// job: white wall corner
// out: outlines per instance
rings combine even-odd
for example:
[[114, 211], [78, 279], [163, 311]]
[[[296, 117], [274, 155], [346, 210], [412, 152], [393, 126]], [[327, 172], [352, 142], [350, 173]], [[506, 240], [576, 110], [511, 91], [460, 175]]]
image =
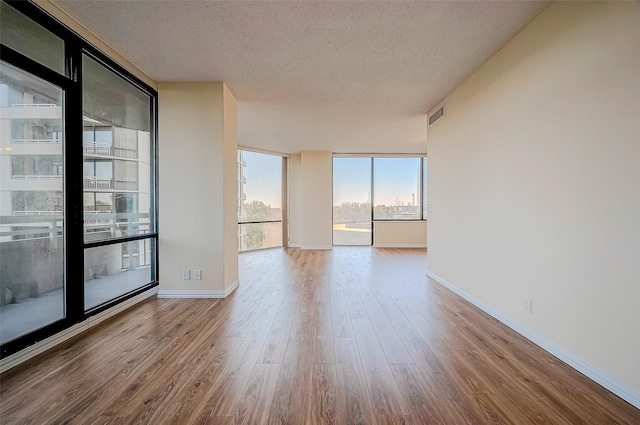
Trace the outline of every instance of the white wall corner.
[[228, 296], [238, 288], [239, 284], [239, 280], [235, 280], [235, 281], [232, 285], [225, 289], [224, 294], [224, 298], [228, 297]]

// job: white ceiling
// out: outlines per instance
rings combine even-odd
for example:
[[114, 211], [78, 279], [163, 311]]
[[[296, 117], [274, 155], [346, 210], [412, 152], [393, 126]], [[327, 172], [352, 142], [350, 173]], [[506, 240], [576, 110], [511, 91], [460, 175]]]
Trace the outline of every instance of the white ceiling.
[[344, 153], [426, 153], [426, 113], [541, 12], [550, 2], [511, 1], [439, 2], [307, 1], [83, 1], [53, 0], [57, 5], [157, 81], [224, 81], [239, 101], [239, 145], [287, 153], [309, 150], [327, 150]]

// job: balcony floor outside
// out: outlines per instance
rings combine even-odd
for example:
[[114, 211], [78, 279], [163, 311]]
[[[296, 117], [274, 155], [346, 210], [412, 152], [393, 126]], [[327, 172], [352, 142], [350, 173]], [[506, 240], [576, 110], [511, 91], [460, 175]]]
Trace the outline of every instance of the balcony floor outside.
[[[0, 341], [5, 342], [61, 319], [64, 315], [64, 306], [63, 289], [58, 289], [41, 295], [36, 298], [28, 298], [19, 302], [3, 305], [0, 309]], [[142, 267], [91, 280], [85, 283], [85, 308], [89, 309], [124, 294], [130, 292], [147, 283], [149, 279], [149, 267]]]

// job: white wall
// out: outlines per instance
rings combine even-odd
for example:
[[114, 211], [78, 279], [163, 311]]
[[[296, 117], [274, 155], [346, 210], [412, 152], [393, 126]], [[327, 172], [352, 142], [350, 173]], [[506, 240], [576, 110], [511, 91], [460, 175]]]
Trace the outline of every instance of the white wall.
[[374, 247], [401, 248], [427, 248], [427, 221], [409, 221], [405, 222], [399, 221], [374, 221], [373, 243]]
[[[289, 240], [288, 247], [302, 247], [302, 194], [301, 171], [301, 154], [294, 154], [289, 157], [288, 164], [288, 207], [289, 221], [288, 219], [289, 230], [288, 234]], [[285, 246], [288, 244], [284, 241]]]
[[227, 292], [238, 280], [238, 194], [237, 147], [238, 133], [237, 116], [238, 102], [227, 86], [221, 82], [223, 91], [223, 103], [224, 125], [223, 144], [222, 148], [223, 154], [223, 202], [221, 206], [223, 210], [223, 238], [222, 242], [224, 254], [224, 287]]
[[[199, 291], [203, 296], [219, 294], [233, 286], [237, 279], [237, 242], [236, 111], [236, 101], [223, 83], [219, 82], [203, 83], [159, 83], [159, 238], [160, 294], [172, 294], [179, 296], [187, 291]], [[181, 271], [185, 269], [202, 269], [202, 281], [182, 280]]]
[[[556, 2], [445, 99], [447, 115], [428, 130], [429, 271], [562, 352], [584, 366], [640, 405], [640, 331], [640, 219], [640, 3]], [[533, 299], [532, 315], [525, 312], [522, 306], [525, 297]]]
[[297, 224], [301, 226], [301, 245], [303, 249], [332, 249], [332, 153], [327, 151], [301, 151], [300, 171], [301, 195], [302, 202], [301, 215]]

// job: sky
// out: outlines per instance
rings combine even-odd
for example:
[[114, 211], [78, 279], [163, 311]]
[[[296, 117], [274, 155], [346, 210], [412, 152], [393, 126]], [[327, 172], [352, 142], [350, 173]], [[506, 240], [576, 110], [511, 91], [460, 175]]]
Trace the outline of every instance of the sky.
[[[420, 158], [374, 158], [374, 197], [373, 201], [374, 205], [396, 205], [396, 200], [399, 204], [410, 205], [414, 202], [418, 204], [419, 198], [419, 188]], [[333, 204], [338, 205], [344, 201], [359, 202], [368, 202], [371, 186], [371, 158], [333, 158], [333, 174], [334, 178], [333, 187]], [[415, 193], [415, 202], [411, 195]]]
[[[396, 201], [400, 204], [409, 205], [419, 202], [419, 189], [420, 158], [374, 158], [374, 205], [395, 205]], [[279, 156], [243, 151], [246, 166], [244, 170], [246, 181], [244, 188], [247, 201], [259, 200], [275, 208], [281, 208], [282, 198], [281, 194], [282, 186], [282, 160]], [[371, 158], [333, 158], [333, 204], [338, 205], [344, 201], [364, 203], [369, 201], [371, 186]], [[412, 195], [415, 194], [415, 202]]]
[[246, 181], [244, 188], [247, 202], [254, 200], [258, 200], [263, 202], [273, 208], [281, 208], [282, 198], [282, 157], [245, 151], [242, 152], [246, 163], [244, 170], [244, 174]]

